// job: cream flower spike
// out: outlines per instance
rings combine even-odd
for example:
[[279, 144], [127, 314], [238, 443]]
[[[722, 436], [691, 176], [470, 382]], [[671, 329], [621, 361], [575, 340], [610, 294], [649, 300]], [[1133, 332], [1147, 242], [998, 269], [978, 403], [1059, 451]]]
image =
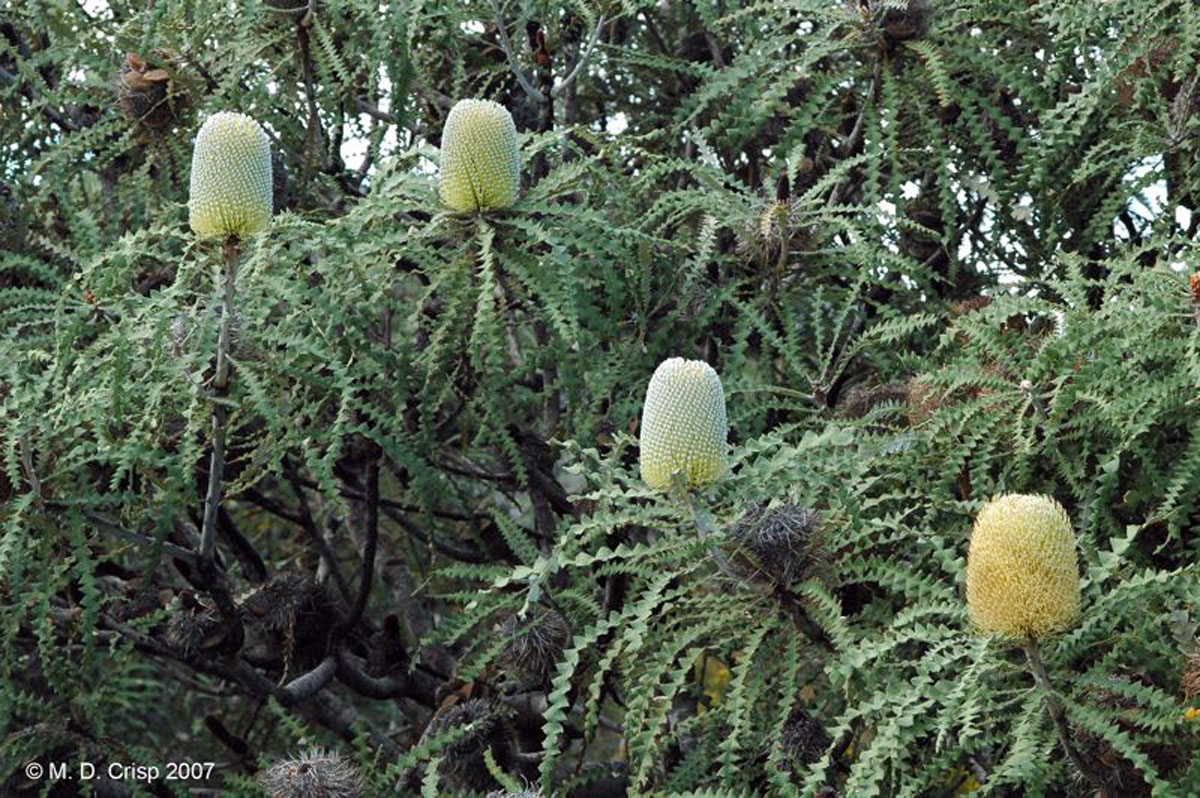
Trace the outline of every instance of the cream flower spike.
[[966, 580], [968, 612], [975, 626], [985, 634], [1014, 638], [1039, 638], [1069, 627], [1078, 616], [1080, 607], [1080, 582], [1075, 536], [1067, 513], [1058, 502], [1048, 496], [1009, 494], [992, 499], [978, 514], [970, 540]]
[[443, 128], [440, 156], [440, 195], [444, 204], [452, 210], [461, 213], [504, 208], [516, 203], [520, 183], [520, 155], [516, 129], [512, 116], [506, 108], [492, 101], [471, 99], [460, 100], [451, 110]]
[[726, 472], [727, 424], [725, 402], [720, 378], [710, 365], [702, 361], [672, 358], [662, 362], [652, 376], [646, 394], [640, 428], [640, 469], [643, 480], [653, 489], [670, 490], [674, 474], [679, 473], [688, 487], [701, 487], [721, 477]]
[[193, 231], [200, 237], [225, 236], [245, 237], [268, 227], [272, 214], [273, 177], [269, 139], [257, 122], [241, 113], [221, 112], [208, 117], [195, 138], [190, 181], [189, 222]]

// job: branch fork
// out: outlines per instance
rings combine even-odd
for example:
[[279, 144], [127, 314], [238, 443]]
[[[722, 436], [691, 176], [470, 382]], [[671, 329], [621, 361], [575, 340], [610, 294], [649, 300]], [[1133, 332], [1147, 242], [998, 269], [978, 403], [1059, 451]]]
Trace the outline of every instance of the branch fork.
[[576, 81], [582, 69], [594, 53], [606, 20], [601, 16], [598, 20], [597, 24], [571, 72], [561, 81], [551, 87], [548, 93], [534, 86], [528, 75], [519, 63], [507, 31], [507, 25], [500, 0], [490, 0], [494, 14], [500, 43], [509, 65], [522, 88], [531, 99], [540, 104], [548, 104], [551, 99], [560, 95]]

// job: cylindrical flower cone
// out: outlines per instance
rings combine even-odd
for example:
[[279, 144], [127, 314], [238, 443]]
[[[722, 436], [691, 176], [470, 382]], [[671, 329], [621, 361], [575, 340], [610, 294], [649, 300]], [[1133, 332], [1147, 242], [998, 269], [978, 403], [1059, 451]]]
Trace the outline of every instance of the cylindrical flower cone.
[[255, 120], [241, 113], [220, 112], [206, 120], [195, 139], [190, 183], [189, 224], [197, 236], [246, 236], [267, 228], [272, 215], [273, 174], [269, 139]]
[[463, 99], [451, 109], [443, 129], [440, 156], [440, 195], [444, 205], [457, 212], [470, 212], [505, 208], [516, 202], [520, 183], [520, 155], [515, 124], [508, 110], [497, 103], [485, 100]]
[[1074, 622], [1080, 610], [1080, 583], [1075, 537], [1069, 517], [1060, 504], [1048, 496], [1010, 494], [993, 499], [978, 514], [971, 537], [967, 563], [967, 599], [969, 615], [977, 628], [986, 634], [1012, 638], [1039, 638], [1065, 629]]
[[651, 378], [646, 395], [640, 427], [640, 468], [642, 478], [651, 488], [669, 491], [675, 474], [679, 473], [687, 487], [701, 487], [721, 477], [726, 472], [727, 424], [725, 402], [720, 378], [708, 364], [702, 361], [671, 358], [660, 364]]

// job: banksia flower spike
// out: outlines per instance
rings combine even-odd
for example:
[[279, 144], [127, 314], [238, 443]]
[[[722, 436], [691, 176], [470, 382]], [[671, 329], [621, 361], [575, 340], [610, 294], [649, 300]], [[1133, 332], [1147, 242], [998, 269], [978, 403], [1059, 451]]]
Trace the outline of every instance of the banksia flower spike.
[[269, 140], [257, 121], [241, 113], [220, 112], [206, 120], [195, 139], [190, 183], [189, 220], [192, 230], [199, 236], [246, 236], [266, 229], [272, 215], [273, 173]]
[[520, 180], [520, 156], [516, 129], [512, 116], [504, 106], [488, 100], [463, 99], [451, 109], [444, 125], [441, 143], [440, 195], [444, 205], [457, 212], [470, 212], [505, 208], [516, 202]]
[[1076, 769], [1102, 794], [1116, 795], [1105, 771], [1080, 753], [1062, 703], [1055, 691], [1038, 642], [1046, 635], [1066, 629], [1078, 617], [1080, 604], [1080, 582], [1074, 533], [1067, 513], [1055, 499], [1040, 495], [1006, 494], [993, 499], [979, 511], [972, 534], [967, 559], [967, 600], [969, 615], [979, 632], [1020, 642], [1036, 685], [1042, 691], [1048, 712], [1055, 725], [1062, 749]]
[[967, 566], [967, 600], [970, 617], [980, 632], [1001, 637], [1036, 639], [1067, 628], [1078, 616], [1080, 604], [1080, 582], [1074, 534], [1066, 511], [1053, 499], [1045, 496], [1010, 494], [993, 499], [981, 510], [976, 520], [969, 547]]
[[680, 473], [687, 487], [701, 487], [718, 479], [726, 471], [727, 418], [722, 386], [718, 374], [704, 361], [672, 358], [662, 362], [652, 376], [646, 394], [640, 428], [640, 469], [643, 480], [653, 489], [670, 490], [674, 474]]

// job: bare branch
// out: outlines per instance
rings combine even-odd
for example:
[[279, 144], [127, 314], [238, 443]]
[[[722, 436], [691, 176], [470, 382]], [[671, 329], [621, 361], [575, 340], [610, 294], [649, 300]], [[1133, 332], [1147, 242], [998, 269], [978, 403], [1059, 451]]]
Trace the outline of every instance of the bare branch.
[[534, 87], [528, 76], [520, 66], [517, 59], [506, 29], [506, 23], [499, 0], [490, 0], [493, 11], [496, 17], [496, 23], [501, 46], [504, 51], [510, 67], [524, 91], [534, 100], [539, 103], [546, 103], [549, 99], [541, 91]]
[[374, 104], [361, 97], [356, 97], [355, 99], [358, 110], [379, 121], [389, 124], [397, 124], [399, 121], [395, 115], [381, 110]]
[[551, 90], [551, 96], [558, 96], [573, 83], [596, 49], [603, 28], [606, 22], [604, 18], [600, 17], [585, 48], [582, 52], [570, 74]]
[[106, 520], [99, 516], [91, 513], [86, 513], [85, 517], [97, 529], [109, 536], [148, 546], [161, 546], [162, 550], [169, 555], [193, 564], [197, 558], [196, 553], [167, 541], [159, 541], [152, 537], [123, 528]]
[[337, 672], [337, 662], [332, 655], [327, 657], [313, 669], [290, 682], [282, 688], [291, 701], [302, 701], [314, 695], [326, 685]]

